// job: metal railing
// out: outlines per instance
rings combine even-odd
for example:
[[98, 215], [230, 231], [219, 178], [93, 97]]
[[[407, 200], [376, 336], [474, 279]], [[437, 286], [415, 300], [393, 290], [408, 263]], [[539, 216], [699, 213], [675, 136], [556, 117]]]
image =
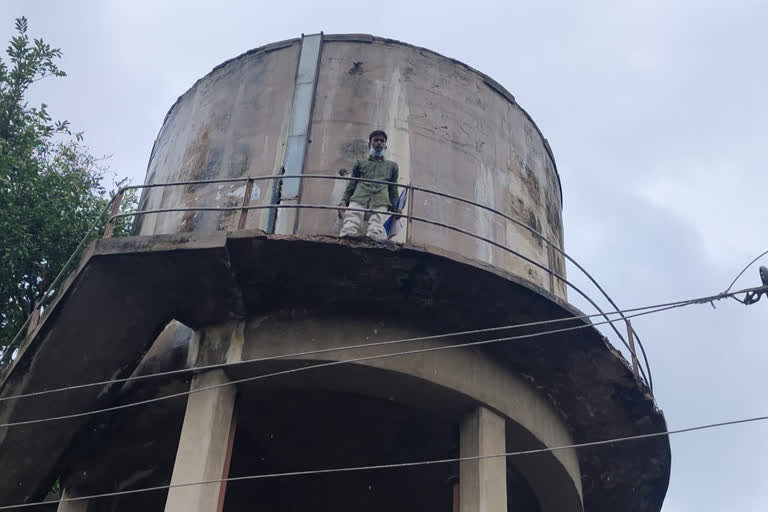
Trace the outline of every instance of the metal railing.
[[[451, 194], [409, 184], [396, 184], [398, 188], [408, 190], [409, 213], [389, 212], [393, 216], [406, 219], [409, 224], [415, 221], [439, 227], [460, 233], [505, 251], [542, 270], [548, 274], [551, 294], [555, 295], [555, 284], [558, 280], [588, 301], [604, 319], [609, 320], [608, 316], [592, 298], [565, 277], [554, 270], [556, 254], [560, 255], [581, 271], [611, 305], [625, 323], [627, 334], [626, 339], [612, 321], [607, 323], [630, 354], [633, 371], [637, 379], [646, 383], [653, 392], [653, 380], [646, 352], [640, 339], [630, 321], [598, 282], [584, 267], [546, 236], [524, 222], [489, 206]], [[138, 217], [153, 214], [180, 212], [223, 211], [239, 211], [238, 230], [245, 229], [248, 213], [252, 210], [307, 209], [372, 212], [372, 209], [313, 204], [278, 204], [250, 205], [254, 183], [260, 181], [283, 181], [293, 179], [309, 179], [355, 181], [391, 185], [388, 181], [336, 175], [298, 174], [289, 176], [275, 175], [183, 181], [127, 186], [120, 189], [115, 196], [103, 238], [111, 238], [115, 220], [125, 217]], [[449, 199], [489, 212], [528, 231], [536, 238], [547, 244], [547, 266], [511, 248], [485, 237], [453, 225], [413, 215], [412, 208], [416, 192]], [[150, 209], [124, 213], [119, 213], [123, 195], [128, 190], [134, 190], [181, 186], [195, 186], [222, 183], [247, 183], [239, 206], [198, 206]], [[635, 343], [640, 349], [644, 364], [639, 363]]]
[[[521, 259], [547, 273], [549, 277], [550, 290], [555, 296], [555, 284], [558, 280], [588, 301], [605, 320], [630, 354], [633, 372], [638, 381], [645, 382], [653, 392], [653, 380], [646, 352], [635, 329], [613, 300], [587, 270], [549, 238], [524, 222], [489, 206], [451, 194], [409, 184], [397, 184], [398, 188], [408, 190], [409, 213], [389, 212], [393, 216], [406, 219], [409, 224], [415, 221], [457, 232], [496, 247]], [[251, 205], [250, 201], [255, 182], [262, 181], [283, 181], [293, 179], [316, 179], [366, 182], [391, 185], [386, 181], [335, 175], [300, 174], [287, 176], [277, 175], [185, 181], [127, 186], [120, 188], [108, 205], [110, 211], [103, 237], [108, 238], [112, 237], [116, 219], [175, 212], [226, 211], [240, 211], [237, 229], [244, 230], [249, 210], [309, 209], [371, 212], [371, 209], [312, 204], [277, 204]], [[412, 208], [416, 192], [423, 193], [456, 201], [486, 211], [506, 220], [528, 231], [537, 239], [547, 244], [547, 266], [511, 248], [485, 237], [453, 225], [413, 215]], [[139, 210], [126, 213], [120, 213], [123, 198], [126, 191], [177, 186], [195, 186], [219, 183], [246, 183], [240, 206], [200, 206]], [[615, 312], [605, 313], [596, 302], [581, 289], [554, 270], [556, 254], [560, 255], [574, 265], [597, 289], [614, 308]], [[98, 223], [98, 218], [83, 238], [77, 248], [45, 294], [51, 301], [57, 292], [57, 286], [69, 265], [91, 237], [91, 232]], [[0, 360], [0, 379], [10, 367], [15, 350], [23, 348], [24, 344], [7, 347]], [[33, 314], [28, 317], [13, 340], [12, 346], [26, 329], [26, 342], [40, 320], [40, 315]], [[607, 314], [618, 314], [625, 323], [627, 332], [626, 339], [609, 318]], [[635, 348], [635, 341], [640, 349], [644, 364], [640, 365]]]
[[[36, 303], [33, 311], [29, 314], [8, 345], [4, 346], [0, 355], [0, 384], [13, 363], [16, 353], [22, 349], [41, 320], [46, 309], [58, 296], [58, 292], [63, 283], [77, 268], [75, 264], [78, 256], [85, 247], [87, 242], [92, 239], [92, 235], [101, 222], [103, 217], [114, 203], [117, 193], [98, 214], [72, 253]], [[25, 332], [24, 342], [20, 344], [21, 334]]]

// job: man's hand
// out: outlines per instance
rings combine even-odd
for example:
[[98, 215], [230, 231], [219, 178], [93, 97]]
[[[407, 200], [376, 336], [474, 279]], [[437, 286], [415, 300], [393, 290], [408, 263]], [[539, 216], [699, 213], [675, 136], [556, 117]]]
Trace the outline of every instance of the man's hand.
[[[345, 211], [346, 210], [340, 209], [336, 212], [338, 212], [338, 218], [341, 219], [343, 218]], [[337, 206], [341, 208], [344, 208], [348, 205], [346, 205], [342, 202], [343, 203], [339, 203]]]

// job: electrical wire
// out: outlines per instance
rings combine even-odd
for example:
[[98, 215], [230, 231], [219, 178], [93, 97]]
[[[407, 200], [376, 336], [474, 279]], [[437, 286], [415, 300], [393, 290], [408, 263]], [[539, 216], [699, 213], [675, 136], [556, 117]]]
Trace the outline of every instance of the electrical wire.
[[[75, 414], [0, 425], [5, 428], [44, 422], [67, 419], [132, 407], [209, 390], [225, 386], [308, 370], [321, 367], [449, 349], [525, 339], [602, 325], [694, 304], [708, 303], [751, 291], [767, 291], [768, 287], [761, 287], [730, 293], [731, 289], [741, 276], [757, 261], [768, 254], [768, 250], [751, 261], [736, 277], [724, 293], [712, 296], [651, 306], [535, 322], [437, 335], [339, 347], [255, 359], [237, 362], [190, 368], [91, 383], [2, 398], [3, 401], [90, 387], [184, 373], [197, 372], [236, 365], [306, 356], [338, 351], [483, 333], [598, 317], [637, 311], [643, 312], [623, 318], [524, 335], [384, 354], [329, 362], [246, 378], [129, 404]], [[694, 431], [743, 423], [767, 420], [768, 416], [763, 416], [699, 426], [684, 429], [549, 448], [522, 451], [491, 455], [404, 463], [266, 474], [170, 485], [43, 502], [5, 506], [1, 506], [0, 510], [138, 493], [181, 487], [247, 480], [293, 476], [408, 467], [500, 457], [507, 457], [602, 445]], [[49, 293], [89, 236], [105, 212], [101, 212], [78, 246], [49, 287], [45, 294]], [[29, 322], [29, 317], [14, 338], [14, 342]]]
[[[596, 324], [585, 324], [578, 326], [511, 337], [506, 337], [467, 343], [435, 347], [361, 357], [327, 362], [239, 379], [227, 382], [189, 390], [135, 402], [99, 409], [65, 415], [1, 424], [0, 428], [8, 428], [68, 419], [72, 419], [106, 412], [110, 412], [184, 396], [195, 393], [216, 389], [221, 387], [301, 372], [307, 370], [338, 365], [399, 356], [411, 355], [420, 353], [464, 347], [476, 346], [500, 342], [537, 337], [545, 335], [581, 329], [609, 322], [604, 321]], [[650, 314], [647, 312], [636, 315]], [[655, 313], [658, 310], [650, 310]]]
[[[39, 396], [61, 392], [120, 383], [124, 383], [153, 378], [205, 371], [252, 363], [309, 356], [346, 350], [365, 348], [439, 339], [467, 335], [501, 331], [576, 320], [585, 320], [604, 315], [600, 313], [591, 314], [518, 324], [513, 324], [495, 327], [445, 333], [434, 335], [342, 346], [257, 358], [228, 363], [222, 363], [186, 368], [94, 382], [51, 389], [0, 398], [0, 402]], [[621, 311], [604, 312], [604, 314], [609, 315], [639, 311], [665, 306], [687, 303], [690, 301], [679, 301], [677, 302], [629, 309]], [[622, 319], [613, 319], [617, 321]]]
[[[510, 341], [534, 338], [547, 335], [578, 330], [624, 320], [623, 318], [600, 322], [515, 336], [433, 347], [383, 354], [353, 358], [327, 362], [239, 379], [226, 382], [144, 400], [115, 406], [65, 415], [0, 424], [0, 428], [8, 428], [83, 417], [107, 412], [111, 412], [157, 402], [232, 385], [301, 372], [313, 369], [366, 361], [467, 347], [477, 346]], [[721, 294], [674, 303], [634, 314], [624, 318], [632, 318], [656, 313], [698, 303], [705, 303], [752, 290], [745, 290], [729, 294]], [[760, 289], [768, 289], [768, 287], [761, 287]]]
[[[410, 338], [382, 341], [335, 347], [263, 357], [228, 363], [221, 363], [140, 375], [134, 375], [117, 379], [112, 379], [38, 391], [4, 397], [0, 397], [0, 402], [40, 396], [93, 387], [110, 385], [161, 377], [212, 370], [246, 364], [309, 356], [340, 351], [399, 344], [420, 341], [426, 341], [472, 334], [478, 334], [571, 321], [576, 320], [584, 320], [607, 315], [619, 315], [669, 306], [703, 304], [757, 290], [755, 287], [726, 294], [723, 293], [690, 299], [612, 311], [544, 320], [533, 322], [492, 327]], [[625, 319], [617, 318], [610, 323], [616, 322]], [[609, 322], [602, 322], [594, 325], [601, 325]]]
[[756, 262], [760, 259], [768, 254], [768, 250], [759, 255], [750, 262], [744, 268], [734, 279], [724, 293], [728, 293], [741, 276]]
[[301, 476], [320, 475], [391, 469], [400, 469], [424, 466], [498, 458], [505, 458], [546, 453], [565, 450], [594, 447], [680, 434], [748, 423], [767, 421], [768, 416], [758, 416], [695, 426], [680, 429], [580, 443], [544, 448], [516, 451], [494, 454], [396, 463], [323, 469], [259, 474], [157, 486], [104, 493], [62, 499], [12, 505], [0, 506], [0, 510], [6, 510], [21, 508], [119, 496], [188, 487], [215, 484]]
[[[723, 294], [715, 295], [638, 307], [621, 310], [559, 318], [533, 322], [462, 331], [426, 336], [342, 346], [250, 359], [227, 363], [222, 363], [153, 373], [106, 380], [51, 389], [5, 397], [0, 397], [0, 402], [45, 395], [100, 386], [144, 380], [154, 378], [206, 371], [247, 364], [302, 357], [330, 353], [339, 351], [392, 345], [413, 342], [435, 340], [445, 338], [502, 331], [577, 320], [585, 320], [606, 315], [617, 315], [673, 306], [683, 306], [708, 303], [726, 298]], [[734, 292], [727, 296], [731, 296], [756, 290], [747, 289]], [[620, 321], [624, 318], [616, 318], [612, 322]], [[602, 325], [598, 323], [589, 325]]]

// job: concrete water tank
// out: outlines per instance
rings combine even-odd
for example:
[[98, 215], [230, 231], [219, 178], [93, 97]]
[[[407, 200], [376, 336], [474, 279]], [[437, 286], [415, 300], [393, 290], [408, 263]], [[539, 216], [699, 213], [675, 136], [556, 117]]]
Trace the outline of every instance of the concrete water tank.
[[[492, 208], [528, 227], [472, 205], [417, 190], [411, 192], [406, 211], [414, 217], [396, 239], [453, 257], [478, 261], [517, 275], [565, 299], [566, 287], [542, 268], [498, 246], [509, 248], [564, 277], [564, 260], [546, 241], [563, 248], [562, 193], [555, 163], [549, 145], [534, 122], [505, 89], [482, 72], [431, 51], [395, 41], [359, 35], [325, 36], [320, 40], [294, 39], [261, 47], [222, 64], [184, 93], [169, 111], [155, 143], [148, 166], [147, 183], [289, 174], [334, 175], [341, 169], [351, 169], [355, 159], [367, 157], [367, 134], [376, 127], [389, 133], [387, 157], [400, 165], [400, 182], [464, 198]], [[250, 204], [265, 206], [273, 202], [285, 204], [337, 205], [347, 182], [306, 178], [298, 180], [254, 182]], [[247, 184], [234, 182], [146, 190], [140, 209], [160, 209], [184, 206], [238, 207]], [[246, 227], [286, 234], [337, 234], [340, 226], [335, 210], [287, 209], [250, 211]], [[138, 219], [138, 233], [144, 235], [165, 233], [237, 229], [238, 211], [219, 212], [177, 212], [148, 215]], [[417, 219], [450, 225], [455, 229], [438, 226]], [[494, 242], [470, 237], [464, 231]]]
[[[168, 113], [152, 152], [133, 237], [99, 239], [91, 245], [0, 380], [0, 421], [14, 427], [0, 431], [0, 505], [31, 503], [48, 494], [57, 480], [65, 498], [57, 510], [203, 512], [259, 510], [526, 512], [659, 512], [669, 482], [670, 450], [665, 421], [645, 380], [579, 310], [565, 301], [560, 184], [550, 148], [535, 125], [503, 87], [474, 69], [425, 49], [371, 36], [318, 34], [261, 47], [222, 64], [184, 93]], [[337, 205], [345, 185], [341, 172], [366, 155], [366, 136], [375, 127], [389, 132], [389, 158], [399, 163], [401, 185], [411, 186], [402, 231], [390, 242], [338, 237]], [[614, 439], [643, 435], [641, 440], [614, 443]]]

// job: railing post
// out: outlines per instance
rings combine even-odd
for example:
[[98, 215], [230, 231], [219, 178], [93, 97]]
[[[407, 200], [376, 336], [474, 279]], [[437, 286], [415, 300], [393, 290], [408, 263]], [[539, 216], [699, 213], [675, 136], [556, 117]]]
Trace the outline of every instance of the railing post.
[[407, 203], [407, 218], [406, 225], [405, 242], [408, 242], [411, 238], [412, 221], [413, 211], [415, 200], [415, 194], [416, 190], [409, 184], [408, 185], [409, 197]]
[[638, 360], [636, 354], [634, 340], [634, 336], [633, 331], [630, 320], [626, 320], [627, 330], [628, 342], [630, 349], [632, 361], [633, 371], [635, 375], [636, 379], [640, 380], [638, 365]]
[[551, 241], [547, 241], [548, 263], [549, 278], [550, 286], [550, 290], [553, 295], [555, 294], [555, 288], [554, 265], [554, 252], [553, 247]]
[[37, 326], [40, 320], [41, 314], [41, 301], [35, 301], [33, 310], [30, 315], [29, 320], [27, 327], [27, 337], [29, 337]]
[[254, 184], [254, 181], [252, 177], [248, 177], [246, 185], [240, 213], [239, 221], [238, 226], [238, 230], [242, 230], [245, 229], [248, 213], [248, 208], [250, 201]]
[[105, 229], [104, 233], [103, 238], [111, 238], [114, 226], [114, 217], [119, 214], [124, 192], [123, 189], [119, 189], [115, 196], [113, 200], [112, 206], [107, 223]]

